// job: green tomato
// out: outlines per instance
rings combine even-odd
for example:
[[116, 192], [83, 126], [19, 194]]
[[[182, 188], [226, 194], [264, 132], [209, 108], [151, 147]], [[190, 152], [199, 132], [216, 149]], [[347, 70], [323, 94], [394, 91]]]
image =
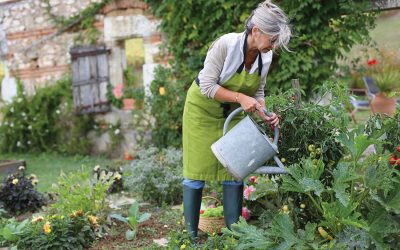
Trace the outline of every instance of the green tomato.
[[308, 146], [308, 151], [313, 152], [315, 151], [315, 145], [311, 144]]

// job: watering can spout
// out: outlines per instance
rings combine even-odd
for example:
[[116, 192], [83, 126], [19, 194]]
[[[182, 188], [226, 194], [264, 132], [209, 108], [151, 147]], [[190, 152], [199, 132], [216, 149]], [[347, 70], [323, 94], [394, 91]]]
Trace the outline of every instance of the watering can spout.
[[273, 166], [263, 166], [258, 168], [254, 173], [259, 174], [287, 174], [287, 172], [282, 163], [276, 155], [273, 157], [278, 166], [279, 167]]

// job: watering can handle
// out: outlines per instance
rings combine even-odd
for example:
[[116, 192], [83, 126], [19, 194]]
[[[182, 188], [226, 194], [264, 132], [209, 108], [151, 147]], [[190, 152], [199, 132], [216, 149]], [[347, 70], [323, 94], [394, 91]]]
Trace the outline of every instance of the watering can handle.
[[[235, 110], [231, 112], [231, 113], [227, 118], [224, 124], [223, 131], [223, 135], [227, 134], [228, 126], [230, 122], [233, 118], [235, 116], [239, 113], [243, 111], [243, 109], [244, 108], [240, 107]], [[274, 138], [273, 142], [276, 146], [277, 145], [279, 137], [279, 129], [280, 128], [276, 127], [274, 129]], [[271, 117], [272, 114], [264, 108], [263, 110], [266, 115], [270, 117]]]

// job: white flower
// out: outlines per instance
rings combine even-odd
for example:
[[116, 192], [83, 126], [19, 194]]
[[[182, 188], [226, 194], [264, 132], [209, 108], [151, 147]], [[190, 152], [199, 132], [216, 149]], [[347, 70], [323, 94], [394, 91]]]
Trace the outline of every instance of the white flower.
[[116, 129], [114, 132], [116, 136], [117, 135], [120, 133], [120, 129]]
[[28, 127], [29, 130], [32, 130], [32, 126], [30, 124]]
[[11, 122], [10, 127], [13, 127], [15, 125], [12, 123]]
[[10, 109], [11, 114], [12, 113], [14, 112], [14, 108], [12, 106]]
[[30, 145], [31, 143], [31, 141], [27, 141], [27, 144]]
[[23, 166], [21, 166], [17, 169], [21, 171], [26, 169], [25, 168], [24, 166]]
[[62, 113], [60, 111], [60, 110], [57, 109], [56, 112], [58, 114]]
[[26, 116], [25, 112], [22, 112], [21, 114], [22, 116]]
[[96, 165], [93, 170], [96, 171], [98, 171], [100, 169], [100, 165]]
[[21, 146], [21, 142], [19, 141], [18, 140], [16, 146], [19, 147]]
[[14, 185], [18, 184], [19, 180], [17, 179], [13, 179], [12, 182]]

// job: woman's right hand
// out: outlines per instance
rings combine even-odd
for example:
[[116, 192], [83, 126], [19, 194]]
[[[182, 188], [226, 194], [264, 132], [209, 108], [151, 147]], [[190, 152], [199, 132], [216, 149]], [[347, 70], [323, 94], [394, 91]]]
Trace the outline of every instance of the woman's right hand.
[[240, 93], [238, 100], [238, 101], [243, 109], [244, 111], [249, 112], [255, 112], [256, 110], [261, 108], [261, 104], [254, 98]]

